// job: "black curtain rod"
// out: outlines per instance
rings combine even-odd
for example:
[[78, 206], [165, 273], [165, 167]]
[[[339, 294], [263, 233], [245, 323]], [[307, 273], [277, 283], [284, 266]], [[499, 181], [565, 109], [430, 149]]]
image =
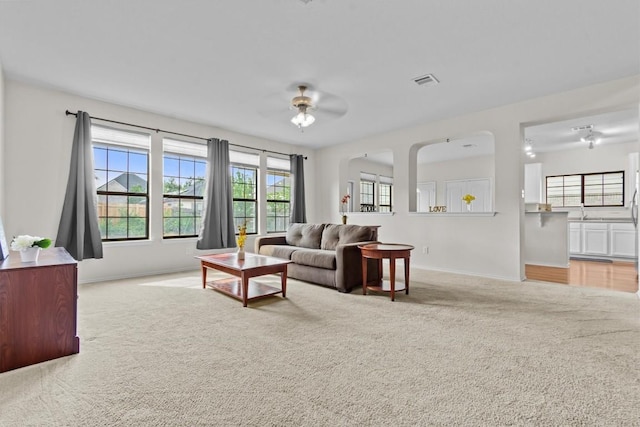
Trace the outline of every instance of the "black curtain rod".
[[[209, 139], [206, 138], [175, 132], [139, 125], [123, 122], [113, 120], [90, 116], [91, 119], [96, 120], [128, 126], [154, 131], [157, 133], [161, 132], [163, 133], [175, 135], [197, 139], [206, 141]], [[275, 151], [263, 149], [257, 149], [253, 147], [246, 146], [237, 144], [229, 143], [229, 145], [243, 148], [287, 156], [287, 158], [290, 154], [283, 153]], [[77, 117], [77, 111], [76, 113], [66, 110], [65, 113], [67, 116], [72, 115]], [[305, 155], [304, 160], [308, 159]]]

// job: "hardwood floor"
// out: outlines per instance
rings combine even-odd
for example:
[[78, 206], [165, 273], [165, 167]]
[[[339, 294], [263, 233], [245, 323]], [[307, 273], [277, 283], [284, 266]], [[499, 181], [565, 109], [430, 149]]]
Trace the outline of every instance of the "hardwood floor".
[[638, 292], [638, 279], [636, 270], [633, 262], [606, 262], [575, 260], [571, 260], [570, 265], [568, 269], [532, 265], [525, 265], [525, 274], [528, 279], [546, 281], [567, 284], [571, 286], [578, 286], [602, 288], [626, 292]]

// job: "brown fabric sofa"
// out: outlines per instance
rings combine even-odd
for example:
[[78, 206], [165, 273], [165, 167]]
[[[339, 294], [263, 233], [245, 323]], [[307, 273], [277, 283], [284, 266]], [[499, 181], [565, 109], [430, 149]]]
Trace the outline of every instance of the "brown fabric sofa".
[[[353, 288], [362, 286], [362, 258], [358, 245], [377, 242], [377, 227], [363, 226], [348, 224], [303, 224], [297, 223], [291, 225], [285, 235], [258, 237], [255, 242], [255, 253], [292, 260], [288, 267], [288, 277], [334, 288], [341, 292], [350, 292]], [[373, 260], [368, 260], [367, 274], [371, 281], [379, 277], [377, 263]]]

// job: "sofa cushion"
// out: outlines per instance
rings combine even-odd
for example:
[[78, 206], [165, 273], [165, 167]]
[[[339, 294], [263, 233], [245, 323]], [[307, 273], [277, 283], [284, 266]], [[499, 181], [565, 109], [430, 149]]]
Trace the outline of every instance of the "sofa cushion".
[[315, 250], [301, 249], [292, 253], [291, 260], [298, 265], [304, 265], [312, 267], [335, 270], [336, 268], [336, 252], [331, 250]]
[[371, 227], [351, 224], [327, 224], [322, 232], [321, 245], [321, 249], [326, 250], [335, 250], [338, 244], [344, 244], [376, 240], [376, 229]]
[[286, 234], [286, 240], [287, 244], [303, 248], [316, 249], [320, 249], [322, 234], [325, 224], [311, 224], [296, 223], [291, 224]]
[[259, 250], [259, 254], [269, 256], [290, 260], [293, 253], [299, 250], [299, 248], [294, 246], [282, 245], [262, 245]]

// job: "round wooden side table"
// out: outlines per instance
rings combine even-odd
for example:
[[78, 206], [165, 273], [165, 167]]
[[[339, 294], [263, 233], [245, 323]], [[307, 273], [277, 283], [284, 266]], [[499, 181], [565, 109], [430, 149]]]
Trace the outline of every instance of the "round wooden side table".
[[[388, 243], [374, 243], [359, 246], [362, 256], [363, 295], [367, 295], [367, 290], [390, 292], [391, 301], [395, 301], [395, 291], [404, 289], [407, 296], [409, 292], [409, 279], [410, 253], [415, 247], [411, 245]], [[378, 268], [381, 279], [383, 275], [383, 259], [389, 259], [390, 271], [388, 286], [386, 281], [382, 280], [374, 282], [367, 282], [367, 259], [378, 259]], [[395, 275], [395, 261], [399, 258], [404, 259], [404, 283], [398, 283], [398, 288], [396, 288]]]

